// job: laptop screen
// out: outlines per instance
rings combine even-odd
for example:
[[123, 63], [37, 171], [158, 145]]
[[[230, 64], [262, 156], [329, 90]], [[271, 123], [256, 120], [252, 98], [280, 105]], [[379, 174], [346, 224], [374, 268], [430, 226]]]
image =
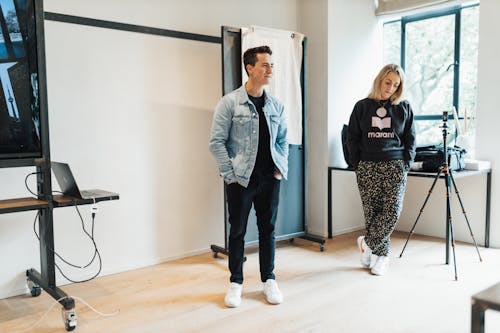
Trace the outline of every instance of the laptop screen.
[[75, 180], [68, 164], [59, 162], [51, 162], [51, 166], [56, 179], [62, 193], [66, 195], [78, 198], [82, 198], [80, 192], [78, 188]]

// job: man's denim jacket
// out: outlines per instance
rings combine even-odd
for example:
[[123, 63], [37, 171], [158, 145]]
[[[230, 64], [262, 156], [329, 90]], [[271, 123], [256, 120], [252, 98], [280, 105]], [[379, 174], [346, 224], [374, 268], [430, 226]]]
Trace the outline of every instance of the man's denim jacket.
[[[249, 99], [245, 87], [241, 87], [226, 95], [220, 100], [216, 107], [213, 120], [209, 148], [218, 163], [220, 173], [226, 183], [237, 182], [244, 187], [248, 185], [256, 160], [259, 135], [259, 122], [258, 113], [254, 105]], [[270, 150], [275, 166], [286, 180], [288, 169], [288, 155], [287, 128], [283, 105], [275, 98], [264, 92], [265, 102], [263, 109], [270, 135]]]

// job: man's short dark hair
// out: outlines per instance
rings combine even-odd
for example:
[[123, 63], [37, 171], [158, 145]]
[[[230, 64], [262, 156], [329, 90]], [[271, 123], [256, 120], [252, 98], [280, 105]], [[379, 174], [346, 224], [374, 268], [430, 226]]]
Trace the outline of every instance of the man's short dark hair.
[[252, 48], [248, 49], [244, 52], [243, 59], [244, 66], [245, 70], [248, 74], [246, 67], [248, 64], [254, 66], [255, 66], [256, 63], [258, 59], [257, 58], [257, 54], [261, 54], [266, 53], [272, 56], [272, 52], [269, 46], [259, 46]]

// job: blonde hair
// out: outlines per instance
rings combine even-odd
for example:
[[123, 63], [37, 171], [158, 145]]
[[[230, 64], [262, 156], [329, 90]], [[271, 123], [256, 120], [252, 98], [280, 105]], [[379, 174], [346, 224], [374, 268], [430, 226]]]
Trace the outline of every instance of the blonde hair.
[[398, 75], [400, 79], [400, 83], [397, 89], [394, 94], [390, 98], [391, 104], [396, 105], [400, 102], [403, 94], [405, 77], [404, 79], [404, 72], [402, 68], [398, 65], [394, 64], [388, 64], [382, 68], [374, 80], [372, 89], [368, 97], [368, 98], [376, 100], [381, 100], [381, 84], [382, 82], [390, 72], [394, 72]]

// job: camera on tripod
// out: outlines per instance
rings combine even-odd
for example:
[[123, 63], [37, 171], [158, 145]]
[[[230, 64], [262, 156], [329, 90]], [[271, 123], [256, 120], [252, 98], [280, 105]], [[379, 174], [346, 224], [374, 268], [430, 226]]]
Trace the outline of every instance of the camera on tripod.
[[446, 109], [444, 112], [443, 110], [442, 119], [443, 122], [447, 122], [448, 118], [448, 112]]
[[436, 172], [441, 168], [446, 167], [446, 172], [450, 170], [454, 171], [463, 169], [465, 165], [464, 157], [466, 153], [466, 150], [457, 146], [448, 146], [449, 125], [447, 124], [450, 112], [446, 110], [442, 112], [442, 124], [439, 126], [442, 130], [442, 142], [439, 144], [430, 145], [430, 146], [417, 147], [415, 161], [412, 167], [412, 171]]
[[400, 255], [401, 258], [403, 253], [414, 230], [421, 216], [437, 181], [440, 177], [444, 178], [446, 190], [446, 265], [449, 261], [449, 251], [450, 239], [453, 252], [453, 256], [455, 279], [458, 280], [455, 252], [455, 242], [454, 238], [450, 199], [453, 187], [457, 196], [480, 261], [483, 261], [480, 254], [461, 199], [452, 172], [454, 170], [462, 170], [464, 163], [462, 157], [467, 151], [459, 147], [448, 147], [447, 143], [448, 125], [447, 127], [448, 115], [448, 111], [444, 110], [442, 116], [442, 127], [443, 142], [442, 146], [435, 145], [427, 147], [417, 148], [415, 162], [414, 164], [421, 162], [420, 167], [422, 171], [437, 171], [434, 180], [417, 217], [409, 233]]
[[443, 143], [444, 147], [446, 147], [448, 131], [448, 127], [447, 123], [448, 119], [448, 111], [446, 110], [444, 110], [442, 114], [442, 122], [443, 122], [440, 128], [442, 128], [443, 138]]

